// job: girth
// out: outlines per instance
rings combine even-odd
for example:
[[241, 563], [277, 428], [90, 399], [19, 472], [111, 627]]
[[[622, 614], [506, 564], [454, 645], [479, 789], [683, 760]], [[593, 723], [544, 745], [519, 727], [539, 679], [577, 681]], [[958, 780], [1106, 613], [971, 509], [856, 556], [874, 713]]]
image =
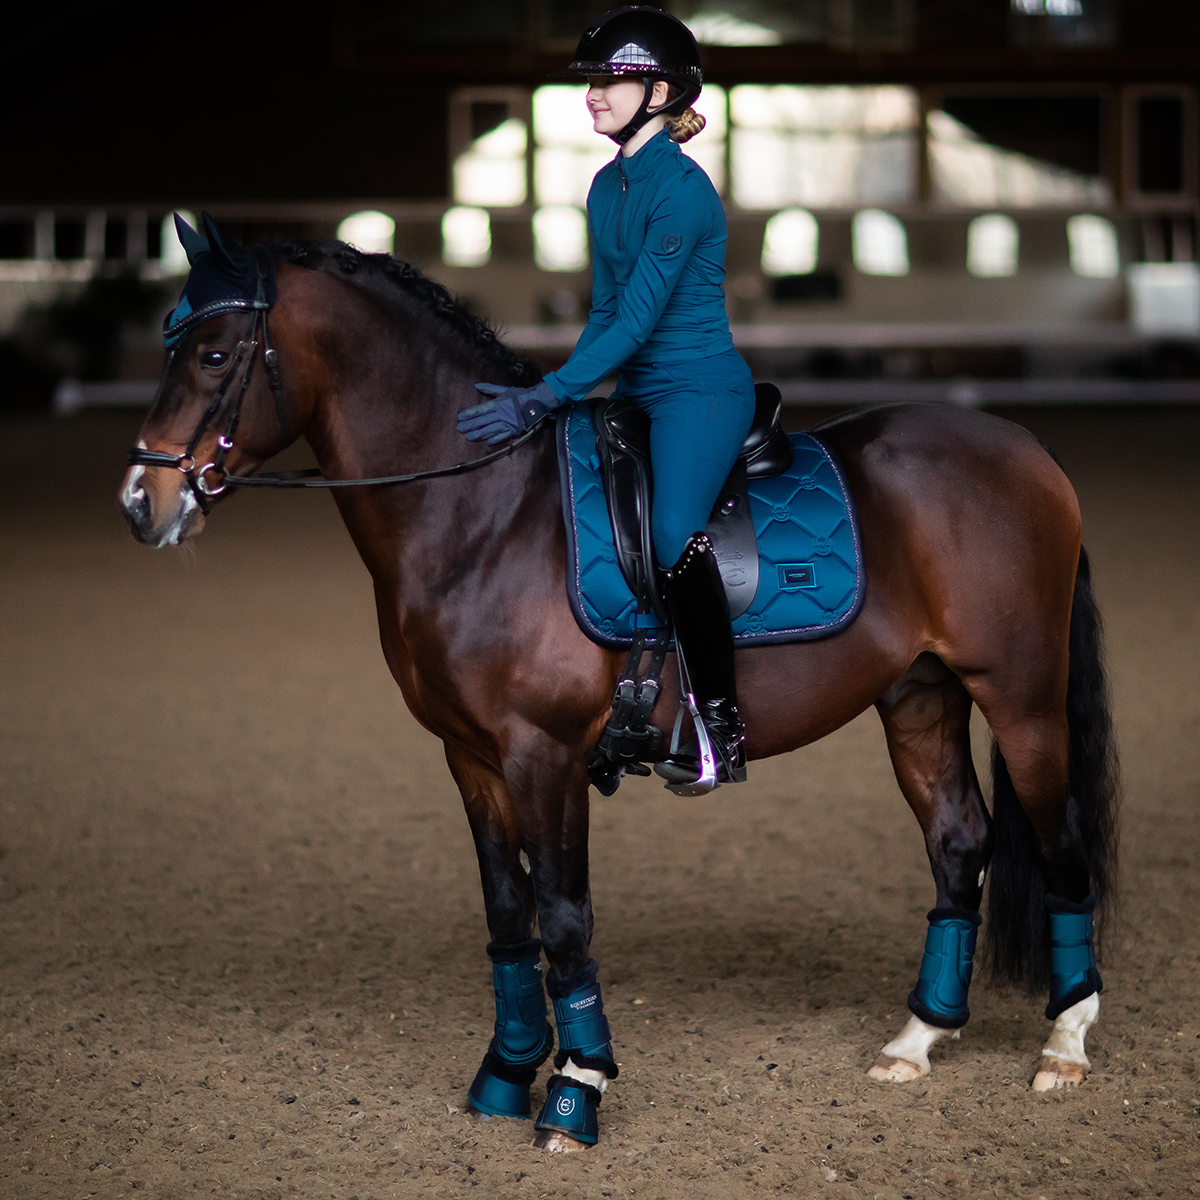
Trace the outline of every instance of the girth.
[[[599, 402], [594, 411], [598, 457], [620, 568], [642, 611], [653, 611], [666, 624], [665, 608], [657, 586], [651, 528], [653, 485], [650, 457], [650, 420], [647, 414], [630, 401], [618, 396]], [[758, 584], [759, 555], [747, 494], [747, 479], [775, 476], [786, 470], [792, 463], [792, 447], [780, 423], [782, 400], [778, 388], [767, 382], [755, 385], [756, 407], [752, 425], [734, 466], [711, 512], [707, 530], [715, 548], [733, 620], [744, 613], [752, 603]]]

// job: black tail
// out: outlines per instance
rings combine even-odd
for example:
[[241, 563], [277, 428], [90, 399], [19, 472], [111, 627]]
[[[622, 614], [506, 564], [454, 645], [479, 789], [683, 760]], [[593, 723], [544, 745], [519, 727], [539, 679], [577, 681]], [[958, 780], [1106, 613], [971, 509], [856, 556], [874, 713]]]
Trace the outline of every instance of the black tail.
[[[1070, 750], [1070, 795], [1067, 826], [1085, 854], [1097, 903], [1098, 931], [1112, 914], [1116, 900], [1119, 788], [1118, 759], [1110, 712], [1107, 680], [1103, 659], [1101, 622], [1092, 591], [1089, 558], [1081, 547], [1070, 622], [1067, 708]], [[997, 745], [993, 749], [994, 852], [990, 870], [987, 945], [991, 971], [999, 980], [1025, 984], [1031, 992], [1044, 990], [1049, 981], [1048, 923], [1038, 841], [1014, 791], [1004, 759]]]

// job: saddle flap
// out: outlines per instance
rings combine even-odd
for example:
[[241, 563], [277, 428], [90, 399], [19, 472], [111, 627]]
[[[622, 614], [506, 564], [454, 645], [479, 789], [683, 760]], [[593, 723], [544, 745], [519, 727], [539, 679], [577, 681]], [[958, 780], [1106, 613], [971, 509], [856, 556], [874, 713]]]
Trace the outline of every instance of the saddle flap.
[[650, 457], [650, 423], [647, 414], [628, 400], [615, 396], [595, 404], [593, 412], [597, 448], [603, 485], [613, 531], [617, 561], [628, 585], [642, 607], [649, 604], [665, 624], [666, 614], [654, 580], [651, 522], [653, 484]]

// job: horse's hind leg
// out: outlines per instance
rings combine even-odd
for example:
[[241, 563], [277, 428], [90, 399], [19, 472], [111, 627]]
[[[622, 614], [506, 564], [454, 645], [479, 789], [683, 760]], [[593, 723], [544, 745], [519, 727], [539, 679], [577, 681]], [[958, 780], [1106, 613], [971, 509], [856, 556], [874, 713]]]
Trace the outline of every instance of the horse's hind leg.
[[902, 679], [877, 702], [898, 784], [922, 828], [936, 887], [936, 906], [929, 914], [929, 928], [918, 982], [908, 1000], [912, 1015], [902, 1034], [884, 1047], [869, 1075], [881, 1081], [906, 1082], [930, 1073], [928, 1051], [941, 1039], [956, 1038], [969, 1016], [967, 998], [984, 878], [991, 852], [991, 820], [982, 799], [970, 752], [971, 700], [959, 679], [932, 653], [921, 654]]
[[[1037, 1092], [1080, 1084], [1089, 1070], [1084, 1038], [1099, 1014], [1100, 979], [1093, 944], [1093, 909], [1110, 898], [1116, 872], [1118, 772], [1103, 660], [1100, 622], [1092, 590], [1088, 556], [1080, 549], [1071, 605], [1067, 648], [1062, 646], [1062, 625], [1048, 621], [1040, 652], [1008, 656], [1005, 668], [967, 679], [973, 696], [996, 736], [997, 748], [993, 758], [993, 804], [997, 839], [990, 883], [988, 934], [996, 974], [1033, 988], [1049, 983], [1050, 999], [1045, 1015], [1055, 1022], [1032, 1085]], [[1043, 664], [1039, 670], [1013, 673], [1013, 664]]]
[[[1080, 828], [1083, 815], [1069, 785], [1069, 735], [1066, 717], [1032, 716], [993, 725], [997, 741], [993, 785], [998, 841], [990, 904], [990, 928], [998, 967], [1016, 981], [1023, 977], [1032, 987], [1044, 982], [1039, 973], [1049, 965], [1050, 1000], [1045, 1015], [1055, 1021], [1032, 1084], [1035, 1092], [1073, 1087], [1083, 1082], [1091, 1067], [1084, 1048], [1087, 1034], [1098, 1018], [1101, 982], [1094, 959], [1092, 873]], [[1025, 960], [1020, 971], [1012, 972], [1014, 943], [1020, 945]], [[1048, 935], [1049, 947], [1042, 946], [1041, 938]]]

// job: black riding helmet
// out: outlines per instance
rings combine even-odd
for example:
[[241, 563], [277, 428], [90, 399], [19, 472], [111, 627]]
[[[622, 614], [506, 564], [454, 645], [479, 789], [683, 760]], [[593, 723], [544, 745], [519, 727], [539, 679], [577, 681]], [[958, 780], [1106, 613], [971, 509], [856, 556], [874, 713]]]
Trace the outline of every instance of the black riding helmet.
[[[640, 5], [630, 5], [610, 11], [583, 34], [566, 74], [572, 76], [607, 76], [630, 75], [645, 78], [645, 94], [642, 104], [630, 123], [610, 137], [623, 146], [653, 116], [677, 113], [690, 106], [700, 93], [703, 80], [699, 51], [692, 33], [680, 20], [658, 9]], [[652, 111], [649, 107], [654, 81], [663, 79], [680, 90], [680, 94]]]

